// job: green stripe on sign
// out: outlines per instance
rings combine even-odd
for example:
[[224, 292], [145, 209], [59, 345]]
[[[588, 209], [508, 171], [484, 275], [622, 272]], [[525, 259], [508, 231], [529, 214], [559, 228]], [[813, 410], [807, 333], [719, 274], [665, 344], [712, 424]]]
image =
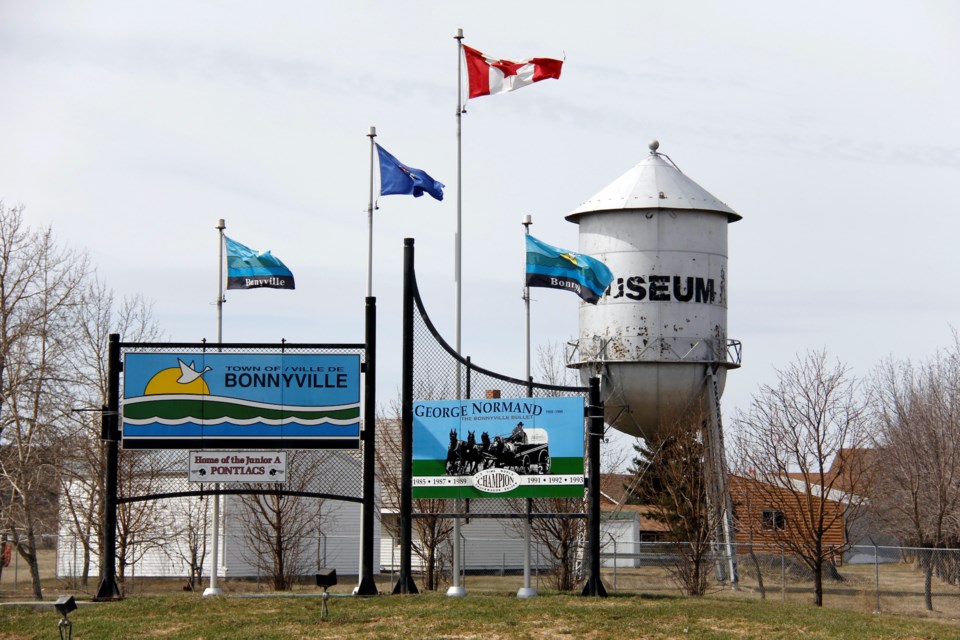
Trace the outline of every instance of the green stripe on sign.
[[522, 487], [503, 493], [491, 493], [480, 491], [471, 487], [414, 487], [412, 497], [416, 499], [463, 498], [518, 498], [563, 497], [582, 498], [585, 490], [583, 486], [575, 485], [568, 485], [564, 486], [550, 486]]

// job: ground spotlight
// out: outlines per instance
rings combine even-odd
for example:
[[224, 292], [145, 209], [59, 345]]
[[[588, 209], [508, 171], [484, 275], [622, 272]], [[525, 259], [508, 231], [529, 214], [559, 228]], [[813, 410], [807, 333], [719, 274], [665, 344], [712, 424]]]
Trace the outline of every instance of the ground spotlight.
[[336, 569], [325, 569], [319, 569], [316, 575], [316, 580], [317, 586], [323, 588], [321, 608], [321, 621], [329, 620], [329, 614], [328, 603], [329, 597], [328, 588], [337, 584]]
[[74, 596], [61, 596], [55, 601], [54, 605], [61, 617], [58, 623], [58, 629], [61, 640], [68, 640], [72, 639], [72, 623], [68, 618], [68, 614], [76, 610], [77, 606]]

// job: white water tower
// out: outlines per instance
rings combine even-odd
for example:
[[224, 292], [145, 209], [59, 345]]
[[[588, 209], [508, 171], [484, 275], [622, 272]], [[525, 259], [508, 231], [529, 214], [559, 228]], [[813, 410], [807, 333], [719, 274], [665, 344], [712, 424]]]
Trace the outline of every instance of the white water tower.
[[640, 437], [670, 431], [682, 413], [714, 392], [714, 410], [719, 418], [719, 401], [728, 368], [739, 367], [739, 344], [727, 339], [727, 226], [742, 217], [681, 172], [668, 156], [658, 152], [659, 143], [652, 141], [649, 156], [565, 217], [579, 225], [579, 251], [605, 262], [615, 279], [597, 305], [580, 305], [578, 349], [569, 364], [580, 369], [582, 378], [601, 373], [607, 423], [626, 433]]

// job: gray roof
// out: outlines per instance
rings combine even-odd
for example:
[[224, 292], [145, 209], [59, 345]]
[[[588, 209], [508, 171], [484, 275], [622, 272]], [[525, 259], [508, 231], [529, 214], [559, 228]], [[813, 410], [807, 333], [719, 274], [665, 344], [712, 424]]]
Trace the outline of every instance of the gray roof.
[[726, 214], [730, 223], [740, 220], [741, 216], [689, 178], [665, 154], [657, 153], [658, 143], [652, 141], [650, 155], [566, 216], [567, 221], [576, 222], [580, 215], [594, 212], [645, 209], [658, 209], [714, 211]]

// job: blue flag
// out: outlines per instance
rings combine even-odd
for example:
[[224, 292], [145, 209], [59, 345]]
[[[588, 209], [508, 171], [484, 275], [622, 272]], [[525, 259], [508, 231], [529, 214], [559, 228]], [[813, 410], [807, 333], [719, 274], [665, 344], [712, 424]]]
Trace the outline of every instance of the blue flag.
[[596, 304], [613, 279], [613, 274], [607, 266], [595, 258], [557, 248], [543, 242], [528, 234], [526, 238], [526, 282], [527, 286], [564, 289], [575, 293], [586, 302]]
[[420, 197], [425, 192], [438, 200], [443, 200], [443, 189], [445, 185], [435, 180], [424, 171], [406, 166], [377, 144], [377, 149], [379, 157], [380, 169], [381, 195], [399, 194]]
[[282, 262], [268, 251], [260, 253], [242, 244], [224, 236], [227, 255], [227, 289], [234, 289], [273, 288], [280, 289], [295, 289], [293, 274]]

